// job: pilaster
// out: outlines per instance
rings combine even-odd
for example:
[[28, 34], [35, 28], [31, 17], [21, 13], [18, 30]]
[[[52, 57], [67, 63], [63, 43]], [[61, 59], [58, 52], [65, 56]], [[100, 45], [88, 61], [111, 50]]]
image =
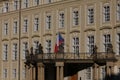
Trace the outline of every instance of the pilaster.
[[44, 80], [44, 64], [43, 63], [39, 63], [37, 64], [38, 68], [38, 80]]
[[57, 71], [56, 74], [57, 72], [56, 76], [57, 74], [56, 80], [64, 80], [64, 62], [56, 62], [56, 70]]

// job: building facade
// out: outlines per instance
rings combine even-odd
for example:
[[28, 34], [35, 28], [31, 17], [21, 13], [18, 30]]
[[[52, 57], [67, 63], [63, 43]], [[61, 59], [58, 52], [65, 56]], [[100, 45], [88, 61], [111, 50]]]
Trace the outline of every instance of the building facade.
[[[120, 0], [0, 0], [0, 32], [0, 46], [1, 51], [0, 58], [0, 80], [27, 80], [26, 74], [27, 76], [28, 74], [26, 71], [24, 61], [25, 63], [25, 58], [26, 50], [31, 48], [32, 46], [33, 48], [34, 53], [39, 43], [41, 43], [42, 44], [44, 53], [54, 53], [54, 49], [56, 42], [56, 37], [58, 33], [59, 32], [62, 36], [64, 39], [64, 52], [78, 53], [82, 53], [87, 52], [89, 57], [93, 52], [94, 45], [98, 46], [98, 52], [107, 52], [108, 45], [111, 44], [113, 45], [113, 50], [118, 61], [114, 62], [113, 72], [116, 74], [120, 73], [120, 40]], [[72, 77], [77, 77], [77, 79], [75, 80], [93, 80], [93, 74], [94, 72], [91, 66], [87, 68], [79, 71], [75, 75], [71, 76], [67, 76], [63, 78], [66, 80], [72, 80]], [[104, 77], [106, 72], [105, 70], [105, 66], [101, 66], [99, 76], [100, 74], [99, 80], [103, 80]]]

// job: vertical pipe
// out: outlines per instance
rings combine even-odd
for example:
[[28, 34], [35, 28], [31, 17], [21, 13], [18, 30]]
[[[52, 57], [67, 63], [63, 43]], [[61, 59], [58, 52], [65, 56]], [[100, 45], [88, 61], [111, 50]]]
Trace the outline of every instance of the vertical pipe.
[[21, 65], [20, 66], [21, 62], [20, 64], [21, 61], [20, 60], [21, 56], [20, 58], [21, 54], [20, 56], [21, 50], [20, 52], [21, 47], [20, 49], [21, 45], [21, 39], [20, 41], [21, 33], [21, 0], [19, 0], [19, 7], [18, 11], [19, 19], [19, 48], [18, 59], [19, 57], [18, 62], [18, 80], [20, 80], [20, 75], [21, 77], [20, 73], [21, 69], [20, 71]]

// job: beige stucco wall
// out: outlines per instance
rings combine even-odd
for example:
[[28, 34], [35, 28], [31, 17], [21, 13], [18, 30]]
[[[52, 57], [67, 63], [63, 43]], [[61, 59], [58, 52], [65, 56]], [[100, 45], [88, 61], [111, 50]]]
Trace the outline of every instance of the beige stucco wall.
[[[101, 52], [103, 51], [102, 35], [103, 35], [107, 33], [111, 34], [112, 42], [115, 53], [116, 51], [116, 34], [119, 33], [120, 33], [120, 27], [119, 29], [120, 21], [116, 21], [116, 1], [118, 0], [54, 0], [55, 2], [48, 4], [44, 4], [44, 0], [41, 0], [41, 5], [37, 6], [31, 6], [33, 5], [32, 0], [30, 0], [29, 8], [24, 8], [24, 10], [22, 6], [21, 15], [21, 25], [19, 29], [18, 27], [18, 31], [20, 28], [21, 34], [20, 42], [21, 44], [23, 43], [21, 42], [28, 41], [29, 47], [33, 46], [33, 41], [38, 40], [39, 40], [40, 43], [42, 43], [44, 51], [45, 51], [45, 41], [48, 39], [52, 40], [52, 52], [54, 52], [54, 47], [56, 40], [56, 36], [57, 32], [60, 32], [64, 38], [65, 40], [65, 52], [72, 52], [72, 38], [76, 36], [80, 37], [79, 38], [80, 46], [80, 52], [86, 52], [87, 50], [86, 46], [87, 42], [87, 36], [90, 35], [94, 35], [95, 37], [95, 43], [98, 47], [98, 51]], [[13, 32], [13, 21], [15, 20], [19, 21], [19, 11], [13, 11], [12, 6], [9, 8], [11, 9], [9, 12], [5, 13], [0, 13], [0, 22], [1, 26], [0, 31], [0, 47], [1, 51], [0, 58], [0, 78], [1, 80], [5, 80], [5, 79], [2, 78], [3, 74], [3, 69], [6, 68], [8, 69], [8, 77], [6, 80], [11, 80], [13, 80], [11, 76], [12, 76], [12, 69], [15, 68], [16, 68], [18, 72], [18, 60], [14, 61], [12, 61], [12, 47], [11, 47], [13, 42], [14, 44], [15, 42], [19, 43], [19, 34], [14, 35]], [[104, 23], [103, 20], [102, 7], [104, 3], [110, 3], [110, 14], [111, 18], [110, 22]], [[89, 6], [93, 6], [94, 8], [94, 15], [95, 20], [94, 24], [87, 24], [87, 9]], [[72, 25], [72, 11], [75, 7], [76, 8], [79, 10], [79, 25], [75, 26]], [[65, 27], [63, 28], [59, 28], [58, 25], [58, 15], [59, 11], [64, 11], [65, 15]], [[2, 58], [2, 46], [4, 43], [8, 43], [9, 45], [8, 61], [3, 61]], [[50, 30], [46, 30], [45, 27], [45, 19], [46, 13], [49, 14], [49, 12], [52, 16], [52, 25]], [[33, 30], [34, 18], [36, 16], [38, 16], [40, 20], [39, 22], [40, 24], [39, 25], [40, 27], [38, 32], [34, 32]], [[2, 35], [3, 25], [6, 20], [9, 24], [9, 34], [6, 36]], [[22, 31], [23, 27], [23, 22], [24, 18], [26, 18], [28, 19], [28, 23], [29, 29], [27, 33], [23, 33]], [[21, 63], [20, 68], [21, 80], [25, 80], [23, 79], [22, 78], [22, 70], [24, 67], [24, 61], [22, 58], [22, 50], [20, 47], [20, 59]], [[119, 60], [118, 63], [114, 64], [116, 65], [120, 68]], [[4, 2], [0, 2], [0, 7], [1, 7]], [[12, 2], [14, 1], [10, 0], [10, 4], [12, 4], [14, 3]], [[17, 80], [18, 76], [17, 74], [17, 78], [14, 80]], [[23, 7], [23, 3], [22, 1], [22, 5]], [[84, 71], [81, 72], [84, 73]]]

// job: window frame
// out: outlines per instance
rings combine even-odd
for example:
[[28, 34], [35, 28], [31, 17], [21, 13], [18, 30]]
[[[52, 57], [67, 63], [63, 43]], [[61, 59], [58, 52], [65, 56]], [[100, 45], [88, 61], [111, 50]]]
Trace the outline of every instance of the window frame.
[[87, 14], [88, 19], [88, 21], [87, 19], [88, 24], [93, 24], [94, 22], [94, 15], [95, 15], [94, 11], [95, 13], [94, 8], [93, 6], [89, 6], [87, 10], [88, 16]]
[[78, 9], [73, 9], [72, 13], [73, 21], [73, 26], [75, 26], [79, 25], [79, 13]]
[[64, 11], [60, 11], [59, 14], [59, 28], [63, 28], [65, 25], [65, 15]]
[[110, 4], [109, 3], [105, 3], [103, 6], [103, 22], [109, 22], [110, 20], [110, 10], [111, 12], [110, 8]]
[[72, 40], [72, 47], [73, 53], [78, 54], [79, 54], [80, 51], [79, 47], [80, 49], [79, 42], [79, 37], [73, 37]]

